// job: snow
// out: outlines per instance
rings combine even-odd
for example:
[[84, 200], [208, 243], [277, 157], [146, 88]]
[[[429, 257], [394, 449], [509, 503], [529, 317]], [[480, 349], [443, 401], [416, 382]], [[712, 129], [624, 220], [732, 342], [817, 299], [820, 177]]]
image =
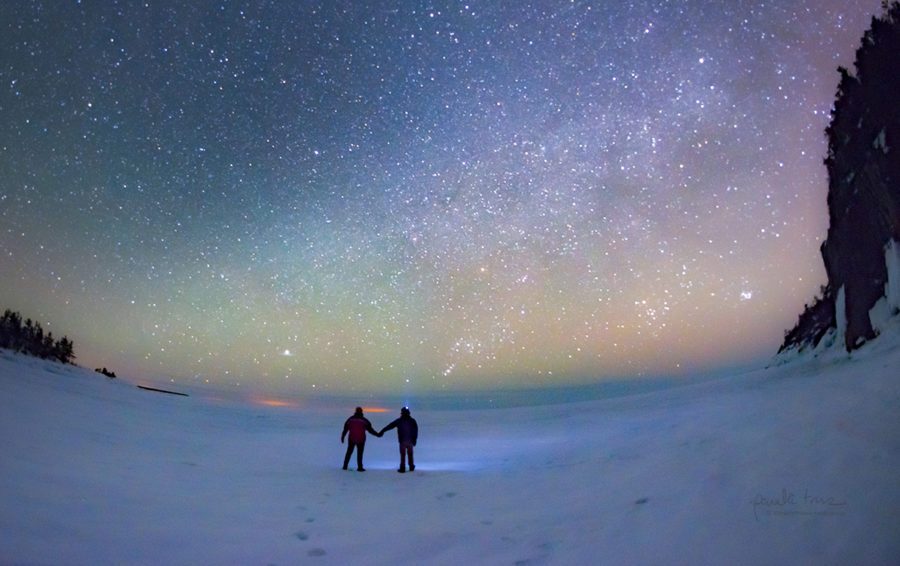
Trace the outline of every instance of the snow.
[[888, 281], [885, 287], [885, 297], [889, 307], [894, 311], [900, 310], [900, 242], [892, 239], [886, 244], [885, 251], [885, 262]]
[[[338, 438], [356, 400], [338, 406], [314, 400], [279, 407], [220, 398], [198, 389], [185, 398], [142, 390], [121, 379], [111, 380], [83, 368], [57, 365], [0, 350], [0, 564], [442, 564], [895, 564], [900, 552], [900, 389], [900, 332], [896, 316], [880, 337], [850, 355], [806, 356], [769, 368], [666, 389], [600, 400], [497, 409], [411, 409], [420, 426], [416, 472], [396, 474], [399, 457], [395, 437], [370, 438], [365, 453], [367, 473], [340, 470], [344, 449]], [[397, 416], [399, 406], [386, 412], [366, 412], [378, 429]]]
[[883, 297], [870, 309], [869, 318], [874, 329], [880, 334], [885, 327], [889, 327], [893, 322], [894, 317], [900, 312], [900, 244], [896, 240], [890, 239], [885, 246], [885, 264], [887, 275]]
[[835, 325], [834, 338], [836, 343], [843, 344], [845, 343], [845, 339], [847, 323], [846, 310], [846, 294], [845, 287], [843, 284], [839, 289], [835, 301]]
[[873, 143], [873, 147], [876, 149], [881, 149], [885, 155], [889, 152], [889, 148], [886, 142], [886, 131], [883, 127], [882, 129], [876, 137]]

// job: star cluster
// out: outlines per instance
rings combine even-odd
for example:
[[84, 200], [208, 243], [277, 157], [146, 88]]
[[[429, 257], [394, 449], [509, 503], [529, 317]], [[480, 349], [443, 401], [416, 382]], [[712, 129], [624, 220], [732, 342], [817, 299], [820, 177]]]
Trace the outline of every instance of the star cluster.
[[74, 339], [79, 359], [140, 374], [305, 389], [442, 388], [587, 381], [613, 376], [669, 375], [766, 358], [825, 279], [817, 249], [827, 227], [824, 135], [841, 65], [850, 67], [860, 37], [881, 3], [793, 0], [735, 2], [722, 6], [686, 0], [675, 2], [256, 2], [15, 2], [3, 11], [0, 75], [0, 289], [5, 304]]

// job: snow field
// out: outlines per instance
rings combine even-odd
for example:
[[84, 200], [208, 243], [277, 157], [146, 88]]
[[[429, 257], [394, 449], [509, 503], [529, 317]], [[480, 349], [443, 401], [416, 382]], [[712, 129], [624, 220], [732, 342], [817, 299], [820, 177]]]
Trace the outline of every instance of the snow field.
[[[218, 400], [197, 390], [185, 398], [143, 391], [122, 380], [0, 351], [0, 564], [507, 564], [893, 564], [900, 553], [900, 381], [896, 372], [900, 355], [895, 332], [849, 356], [810, 356], [764, 370], [653, 392], [606, 400], [503, 409], [412, 411], [421, 428], [414, 473], [397, 474], [398, 454], [394, 434], [368, 440], [365, 456], [367, 472], [343, 471], [340, 430], [356, 401], [339, 410], [307, 400], [298, 407], [270, 407]], [[398, 415], [392, 411], [366, 413], [377, 430]]]

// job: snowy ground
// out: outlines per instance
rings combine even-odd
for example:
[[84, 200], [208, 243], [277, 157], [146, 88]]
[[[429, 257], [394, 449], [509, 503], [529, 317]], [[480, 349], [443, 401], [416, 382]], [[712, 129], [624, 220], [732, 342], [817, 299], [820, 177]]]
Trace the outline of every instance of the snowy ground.
[[[416, 472], [398, 475], [396, 441], [391, 435], [368, 441], [365, 473], [341, 470], [340, 430], [354, 403], [338, 409], [321, 406], [278, 407], [224, 402], [199, 395], [180, 397], [148, 392], [83, 369], [50, 364], [0, 351], [0, 564], [238, 564], [242, 565], [453, 564], [897, 564], [900, 542], [900, 340], [884, 337], [850, 357], [827, 355], [690, 386], [607, 400], [512, 409], [412, 411], [421, 426]], [[398, 415], [368, 412], [377, 429]]]

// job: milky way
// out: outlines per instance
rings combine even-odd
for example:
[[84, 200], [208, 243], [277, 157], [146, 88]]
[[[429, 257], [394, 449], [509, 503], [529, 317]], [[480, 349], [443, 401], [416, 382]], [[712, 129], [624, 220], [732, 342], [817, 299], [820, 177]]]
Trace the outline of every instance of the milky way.
[[825, 280], [818, 249], [826, 228], [825, 131], [841, 65], [852, 67], [856, 46], [881, 2], [775, 0], [771, 2], [515, 2], [501, 3], [221, 2], [15, 2], [3, 8], [0, 58], [0, 307], [14, 309], [73, 339], [80, 362], [145, 376], [286, 388], [295, 392], [561, 383], [640, 375], [681, 375], [717, 366], [767, 359]]

